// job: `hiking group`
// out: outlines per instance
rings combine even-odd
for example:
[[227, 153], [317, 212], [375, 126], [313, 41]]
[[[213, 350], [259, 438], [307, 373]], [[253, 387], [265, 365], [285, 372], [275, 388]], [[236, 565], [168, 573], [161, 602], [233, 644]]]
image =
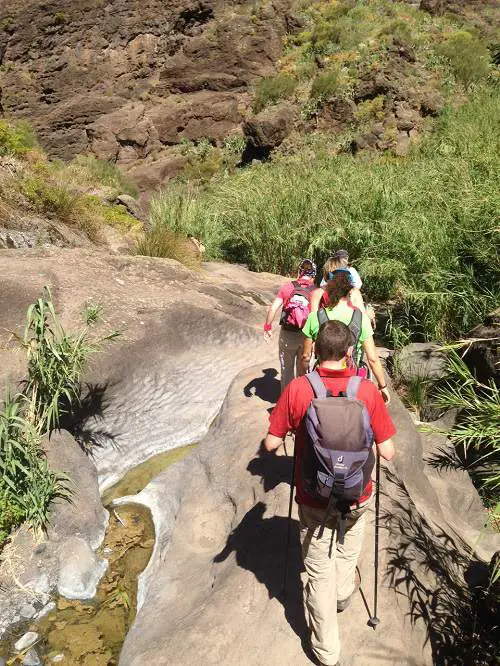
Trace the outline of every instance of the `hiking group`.
[[[304, 589], [304, 607], [310, 631], [310, 646], [319, 663], [325, 666], [339, 665], [340, 645], [337, 614], [348, 606], [355, 591], [356, 566], [362, 549], [367, 509], [372, 503], [372, 474], [377, 455], [389, 461], [396, 453], [392, 439], [396, 431], [386, 406], [390, 399], [383, 369], [374, 344], [372, 324], [361, 294], [362, 281], [356, 270], [350, 266], [347, 251], [341, 249], [326, 261], [321, 286], [316, 289], [316, 265], [307, 258], [300, 262], [297, 279], [283, 285], [269, 309], [263, 332], [267, 340], [271, 339], [273, 321], [281, 307], [279, 346], [281, 377], [281, 395], [271, 414], [268, 434], [264, 441], [264, 452], [277, 451], [290, 431], [295, 434], [294, 458], [289, 517], [291, 513], [294, 485], [298, 507], [302, 558], [307, 579]], [[375, 595], [375, 611], [371, 622], [377, 624]]]

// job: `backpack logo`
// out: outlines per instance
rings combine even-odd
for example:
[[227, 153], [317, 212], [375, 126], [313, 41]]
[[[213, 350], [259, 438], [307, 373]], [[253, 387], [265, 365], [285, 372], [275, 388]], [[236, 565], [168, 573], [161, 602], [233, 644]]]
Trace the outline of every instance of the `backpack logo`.
[[344, 459], [344, 456], [342, 455], [338, 457], [337, 460], [338, 463], [342, 463]]

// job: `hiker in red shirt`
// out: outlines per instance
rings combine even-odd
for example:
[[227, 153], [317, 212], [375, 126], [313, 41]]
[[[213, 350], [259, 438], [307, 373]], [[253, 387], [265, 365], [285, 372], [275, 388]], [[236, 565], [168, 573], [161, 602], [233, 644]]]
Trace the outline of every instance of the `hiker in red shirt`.
[[269, 308], [264, 326], [264, 336], [266, 341], [270, 341], [272, 332], [272, 323], [278, 311], [282, 306], [282, 312], [280, 320], [279, 353], [281, 372], [281, 391], [298, 374], [303, 342], [302, 329], [310, 312], [310, 297], [315, 288], [314, 280], [316, 276], [316, 265], [310, 259], [305, 259], [300, 262], [297, 280], [289, 282], [281, 287], [275, 299]]
[[299, 506], [300, 534], [303, 560], [308, 579], [304, 590], [306, 611], [311, 632], [311, 648], [322, 665], [331, 666], [338, 664], [340, 649], [337, 614], [347, 607], [355, 590], [355, 569], [361, 550], [367, 510], [372, 494], [371, 473], [374, 461], [374, 442], [379, 455], [389, 461], [396, 452], [391, 438], [396, 432], [381, 395], [373, 383], [355, 375], [355, 370], [348, 367], [348, 360], [353, 352], [351, 332], [344, 323], [333, 319], [321, 327], [316, 342], [316, 352], [320, 362], [318, 372], [295, 379], [285, 389], [271, 415], [269, 431], [264, 443], [268, 452], [278, 449], [289, 430], [295, 432], [295, 474], [296, 500]]

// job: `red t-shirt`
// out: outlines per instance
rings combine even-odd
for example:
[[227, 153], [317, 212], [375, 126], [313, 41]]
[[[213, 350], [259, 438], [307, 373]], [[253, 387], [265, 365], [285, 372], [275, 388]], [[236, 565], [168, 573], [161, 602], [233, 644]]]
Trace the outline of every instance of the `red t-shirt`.
[[[290, 431], [295, 432], [296, 461], [295, 470], [296, 502], [315, 508], [324, 508], [325, 505], [306, 492], [301, 476], [302, 452], [305, 444], [306, 438], [302, 428], [302, 421], [314, 396], [312, 388], [308, 380], [304, 376], [295, 379], [285, 388], [270, 416], [270, 434], [279, 437], [283, 437]], [[375, 442], [380, 443], [392, 437], [397, 432], [380, 393], [371, 381], [363, 379], [358, 390], [357, 397], [365, 403], [369, 414]], [[349, 377], [355, 374], [355, 369], [333, 370], [319, 367], [319, 373], [327, 387], [334, 396], [346, 390]], [[360, 503], [369, 499], [372, 492], [372, 484], [371, 479], [365, 488], [363, 495], [360, 499]]]
[[[285, 304], [286, 304], [295, 289], [293, 282], [288, 282], [282, 286], [278, 292], [277, 297], [278, 298], [282, 299]], [[302, 286], [311, 286], [314, 282], [314, 278], [304, 277], [294, 280]]]

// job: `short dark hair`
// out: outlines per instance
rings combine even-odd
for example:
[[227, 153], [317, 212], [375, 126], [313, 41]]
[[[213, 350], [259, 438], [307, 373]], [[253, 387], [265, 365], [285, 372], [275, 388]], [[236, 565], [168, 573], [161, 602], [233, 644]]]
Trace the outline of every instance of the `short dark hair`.
[[327, 361], [337, 361], [345, 357], [349, 348], [354, 343], [350, 329], [342, 322], [335, 320], [330, 320], [321, 326], [316, 340], [315, 347], [316, 354], [322, 362]]

